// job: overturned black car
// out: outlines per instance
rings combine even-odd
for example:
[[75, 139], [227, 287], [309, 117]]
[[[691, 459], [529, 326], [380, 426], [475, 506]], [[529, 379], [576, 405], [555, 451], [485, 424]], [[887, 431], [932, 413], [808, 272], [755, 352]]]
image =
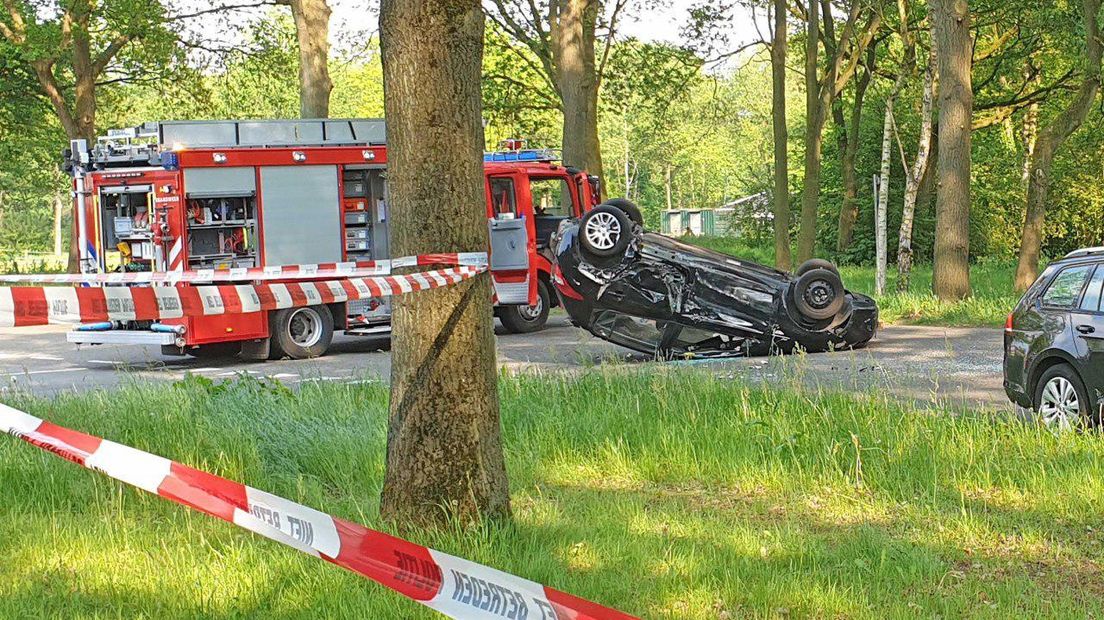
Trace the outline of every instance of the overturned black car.
[[595, 208], [580, 218], [563, 221], [552, 239], [551, 248], [555, 256], [554, 283], [561, 302], [575, 324], [610, 342], [662, 358], [740, 356], [790, 352], [798, 348], [811, 352], [858, 348], [867, 344], [876, 331], [878, 311], [873, 298], [845, 290], [836, 267], [824, 260], [810, 260], [791, 274], [643, 231], [639, 210], [625, 200]]

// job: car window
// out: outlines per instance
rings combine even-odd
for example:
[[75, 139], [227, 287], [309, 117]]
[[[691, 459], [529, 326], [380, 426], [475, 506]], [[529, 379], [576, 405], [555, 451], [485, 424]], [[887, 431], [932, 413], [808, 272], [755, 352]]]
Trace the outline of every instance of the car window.
[[530, 185], [535, 217], [571, 217], [573, 213], [572, 202], [572, 194], [570, 185], [563, 178], [531, 178]]
[[1102, 287], [1104, 287], [1104, 266], [1098, 265], [1093, 273], [1080, 304], [1080, 309], [1089, 312], [1096, 312], [1100, 310], [1100, 305], [1102, 293]]
[[501, 177], [494, 177], [490, 180], [492, 200], [495, 215], [509, 214], [516, 215], [516, 197], [514, 183], [511, 178]]
[[1066, 268], [1056, 276], [1044, 294], [1042, 300], [1043, 305], [1058, 308], [1072, 308], [1078, 301], [1085, 283], [1093, 267], [1092, 265]]

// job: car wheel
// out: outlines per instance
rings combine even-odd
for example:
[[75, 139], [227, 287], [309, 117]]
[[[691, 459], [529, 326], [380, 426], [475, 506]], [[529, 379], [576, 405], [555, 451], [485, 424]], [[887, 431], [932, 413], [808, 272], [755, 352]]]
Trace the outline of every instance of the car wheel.
[[582, 218], [579, 225], [580, 232], [579, 237], [584, 254], [600, 259], [608, 258], [621, 255], [626, 251], [630, 242], [632, 222], [626, 212], [614, 206], [604, 205], [588, 211]]
[[845, 292], [839, 275], [833, 271], [821, 268], [814, 268], [800, 275], [792, 288], [792, 297], [798, 312], [806, 318], [818, 321], [832, 318], [841, 310], [845, 301]]
[[1038, 420], [1050, 429], [1061, 432], [1088, 426], [1091, 419], [1092, 405], [1082, 380], [1072, 366], [1062, 363], [1046, 368], [1036, 385], [1033, 403]]
[[507, 331], [514, 334], [535, 332], [543, 329], [547, 321], [551, 300], [548, 290], [544, 282], [538, 280], [537, 287], [537, 302], [532, 305], [513, 305], [503, 306], [498, 309], [498, 317]]
[[642, 214], [638, 206], [631, 201], [625, 198], [614, 198], [604, 201], [602, 205], [612, 206], [622, 210], [629, 216], [630, 220], [643, 228], [644, 224]]
[[794, 273], [798, 277], [814, 269], [825, 269], [833, 272], [839, 275], [838, 268], [832, 262], [822, 259], [813, 258], [806, 261], [801, 264]]
[[305, 307], [283, 309], [273, 313], [271, 320], [271, 358], [276, 359], [287, 357], [294, 359], [305, 359], [319, 357], [329, 349], [334, 333], [333, 315], [326, 306], [309, 306]]

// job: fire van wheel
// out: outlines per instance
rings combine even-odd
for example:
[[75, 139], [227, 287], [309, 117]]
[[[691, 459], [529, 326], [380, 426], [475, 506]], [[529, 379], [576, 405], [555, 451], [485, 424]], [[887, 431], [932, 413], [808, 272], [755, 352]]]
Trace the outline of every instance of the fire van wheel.
[[294, 359], [305, 359], [319, 357], [325, 354], [333, 340], [334, 328], [332, 313], [324, 306], [310, 306], [306, 307], [284, 309], [273, 314], [271, 321], [271, 357], [275, 359], [286, 357]]
[[544, 281], [537, 281], [537, 300], [535, 304], [526, 306], [516, 305], [503, 306], [498, 309], [497, 314], [504, 328], [509, 332], [515, 334], [536, 332], [544, 328], [547, 320], [551, 303], [550, 295]]
[[626, 212], [614, 206], [604, 205], [595, 208], [585, 214], [580, 221], [580, 241], [583, 252], [593, 258], [603, 259], [621, 255], [627, 250], [631, 237], [632, 223]]

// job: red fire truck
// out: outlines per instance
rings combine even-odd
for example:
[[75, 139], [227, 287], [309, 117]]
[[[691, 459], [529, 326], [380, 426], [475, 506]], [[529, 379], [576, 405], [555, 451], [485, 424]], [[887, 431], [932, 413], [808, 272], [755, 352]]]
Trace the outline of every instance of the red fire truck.
[[[154, 123], [112, 132], [92, 146], [75, 140], [66, 153], [66, 168], [73, 174], [81, 271], [90, 274], [111, 270], [168, 272], [389, 259], [388, 231], [387, 153], [383, 120], [319, 120], [177, 121]], [[490, 266], [497, 301], [495, 313], [506, 329], [514, 333], [541, 330], [555, 298], [551, 293], [548, 239], [563, 219], [578, 216], [601, 201], [597, 178], [558, 164], [548, 152], [524, 149], [512, 142], [506, 150], [485, 155], [486, 200], [491, 243]], [[81, 344], [160, 344], [165, 353], [201, 356], [241, 355], [249, 359], [314, 357], [325, 353], [336, 329], [352, 335], [379, 335], [389, 333], [390, 304], [386, 298], [267, 312], [186, 318], [155, 324], [136, 322], [84, 326], [68, 333], [68, 341]]]

